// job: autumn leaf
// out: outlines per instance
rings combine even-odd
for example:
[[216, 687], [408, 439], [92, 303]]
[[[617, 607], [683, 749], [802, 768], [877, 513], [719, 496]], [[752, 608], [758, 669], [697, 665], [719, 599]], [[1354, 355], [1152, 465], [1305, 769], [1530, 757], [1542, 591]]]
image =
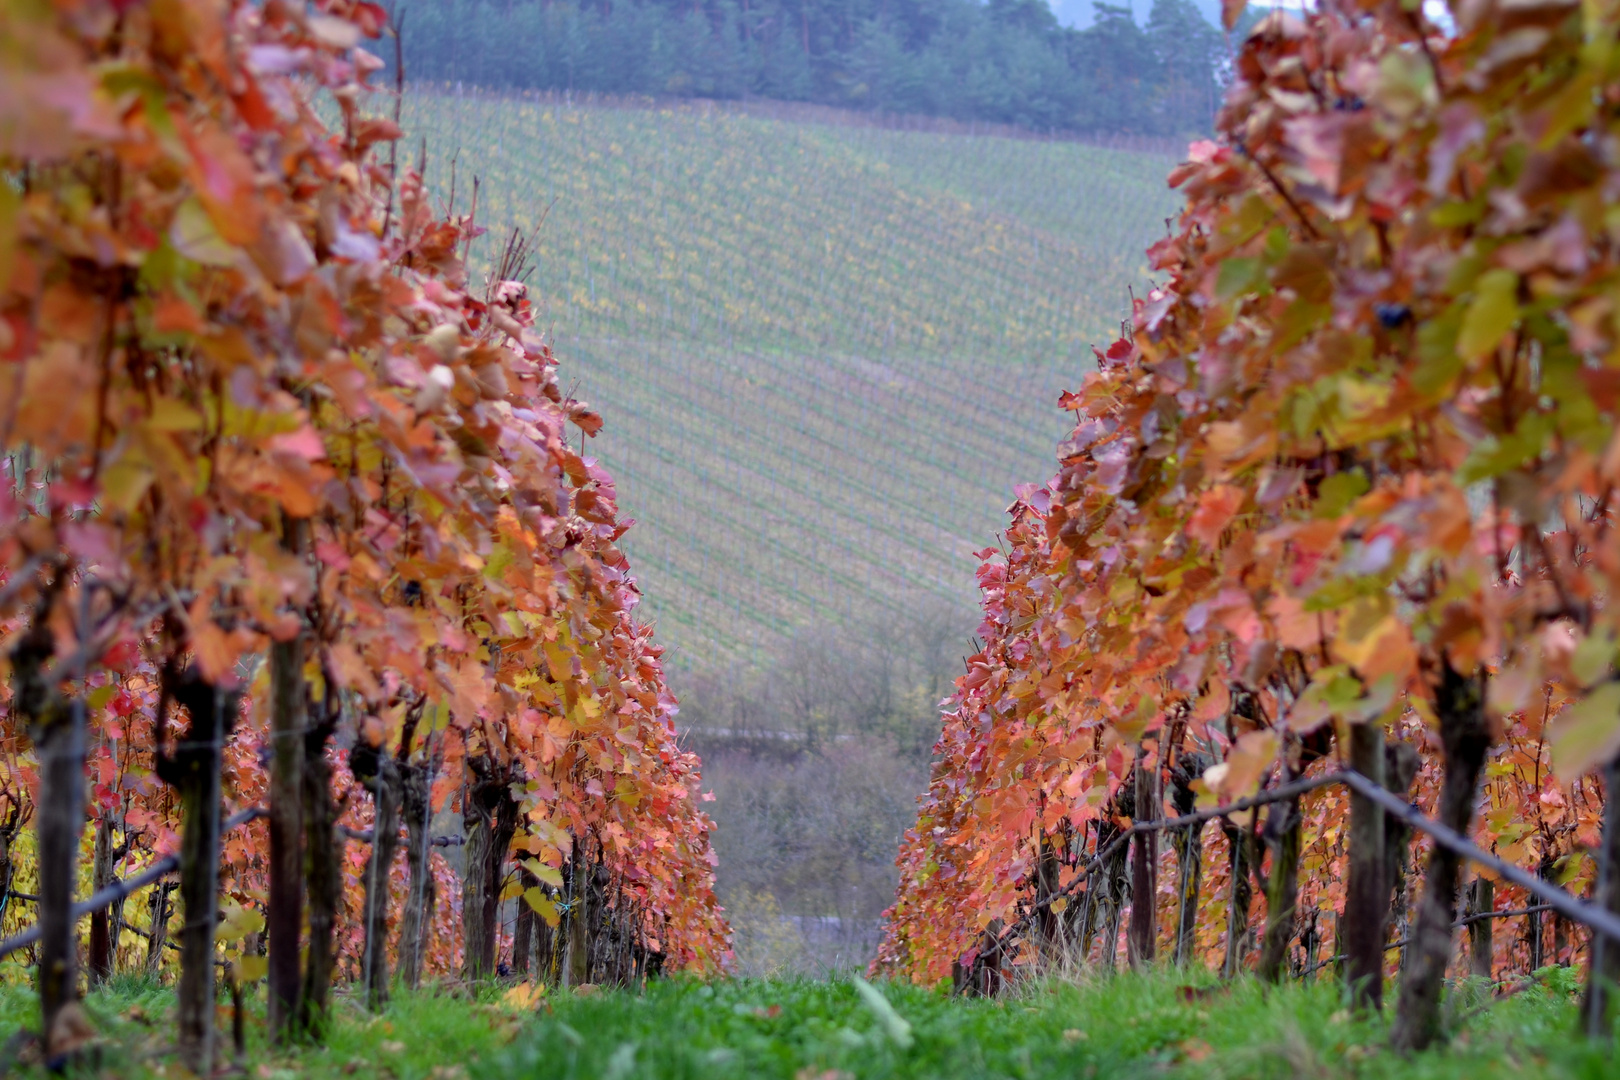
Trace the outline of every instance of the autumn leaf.
[[1217, 544], [1221, 534], [1231, 522], [1243, 504], [1246, 495], [1233, 485], [1218, 485], [1206, 491], [1200, 496], [1197, 508], [1187, 528], [1187, 534], [1211, 547]]

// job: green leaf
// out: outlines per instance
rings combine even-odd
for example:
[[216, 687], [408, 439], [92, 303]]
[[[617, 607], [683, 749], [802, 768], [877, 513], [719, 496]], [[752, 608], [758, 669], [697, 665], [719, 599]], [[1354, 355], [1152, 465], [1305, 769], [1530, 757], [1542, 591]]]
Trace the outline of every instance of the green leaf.
[[1412, 381], [1415, 388], [1427, 397], [1449, 392], [1453, 382], [1462, 369], [1463, 363], [1458, 353], [1457, 343], [1465, 312], [1461, 304], [1454, 304], [1438, 317], [1426, 321], [1417, 329], [1416, 338], [1419, 362], [1412, 374]]
[[1620, 682], [1611, 681], [1598, 686], [1583, 699], [1566, 709], [1552, 725], [1550, 733], [1554, 762], [1560, 776], [1569, 781], [1610, 760], [1620, 748]]
[[853, 976], [855, 986], [864, 1003], [876, 1016], [880, 1024], [892, 1042], [901, 1049], [907, 1049], [914, 1043], [910, 1024], [893, 1007], [878, 989], [857, 974]]
[[1604, 631], [1589, 635], [1576, 647], [1570, 661], [1572, 672], [1581, 686], [1592, 686], [1611, 672], [1617, 643], [1611, 632]]
[[1464, 318], [1457, 342], [1457, 354], [1466, 361], [1477, 360], [1491, 353], [1517, 322], [1520, 314], [1517, 298], [1518, 277], [1511, 270], [1495, 269], [1482, 274], [1475, 284], [1475, 295]]
[[1218, 271], [1215, 290], [1216, 300], [1225, 303], [1240, 295], [1250, 291], [1263, 275], [1263, 264], [1259, 258], [1247, 257], [1243, 258], [1230, 258], [1223, 261]]
[[1552, 426], [1551, 419], [1544, 414], [1532, 413], [1522, 418], [1515, 431], [1505, 437], [1489, 436], [1480, 441], [1459, 469], [1457, 481], [1466, 485], [1501, 475], [1536, 459], [1541, 455]]
[[1483, 218], [1485, 207], [1483, 199], [1472, 201], [1456, 201], [1444, 203], [1431, 212], [1430, 221], [1436, 226], [1442, 228], [1454, 228], [1478, 222]]
[[1335, 517], [1344, 512], [1351, 502], [1369, 490], [1369, 481], [1362, 471], [1357, 469], [1336, 474], [1323, 481], [1319, 488], [1315, 511], [1317, 517]]

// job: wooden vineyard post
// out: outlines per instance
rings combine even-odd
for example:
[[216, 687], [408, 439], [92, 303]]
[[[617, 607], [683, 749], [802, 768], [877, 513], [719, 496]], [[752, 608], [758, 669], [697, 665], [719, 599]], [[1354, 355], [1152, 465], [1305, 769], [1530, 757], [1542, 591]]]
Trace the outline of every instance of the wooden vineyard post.
[[[87, 981], [92, 988], [103, 984], [114, 975], [118, 929], [115, 921], [117, 906], [111, 906], [92, 912]], [[112, 883], [115, 875], [115, 864], [119, 854], [113, 847], [114, 819], [110, 813], [104, 810], [97, 815], [93, 847], [92, 894]]]
[[[1272, 851], [1272, 865], [1266, 880], [1267, 918], [1258, 973], [1264, 981], [1279, 982], [1285, 971], [1289, 946], [1293, 938], [1298, 887], [1302, 817], [1297, 796], [1271, 805], [1267, 815], [1266, 833], [1267, 845]], [[1283, 774], [1285, 781], [1295, 779], [1286, 769]]]
[[[1057, 891], [1059, 885], [1064, 832], [1050, 833], [1043, 831], [1038, 836], [1039, 852], [1035, 875], [1037, 896], [1050, 897]], [[1061, 916], [1067, 904], [1066, 899], [1055, 911], [1049, 899], [1039, 908], [1037, 922], [1039, 945], [1043, 955], [1054, 958], [1061, 957], [1065, 945], [1063, 931], [1065, 923]]]
[[308, 715], [307, 691], [303, 673], [303, 634], [291, 640], [271, 643], [269, 660], [270, 690], [269, 868], [266, 911], [267, 953], [267, 1013], [272, 1040], [282, 1044], [289, 1038], [299, 1013], [300, 973], [300, 930], [303, 919], [302, 775], [303, 769], [303, 731]]
[[181, 970], [176, 993], [180, 1057], [192, 1072], [207, 1076], [214, 1064], [216, 986], [214, 949], [218, 907], [220, 834], [221, 767], [224, 743], [239, 706], [239, 697], [210, 683], [194, 667], [170, 684], [169, 693], [190, 718], [184, 741], [170, 753], [159, 752], [157, 774], [179, 792], [183, 815], [180, 855], [180, 891], [183, 922], [180, 934]]
[[1228, 842], [1229, 856], [1229, 887], [1226, 949], [1222, 967], [1222, 978], [1233, 979], [1241, 969], [1245, 959], [1252, 892], [1247, 856], [1246, 829], [1223, 819], [1221, 828]]
[[[1353, 791], [1351, 798], [1348, 868], [1343, 929], [1346, 973], [1355, 1005], [1378, 1010], [1382, 1004], [1385, 926], [1388, 909], [1388, 887], [1385, 881], [1385, 824], [1383, 810], [1371, 800]], [[1385, 783], [1385, 755], [1383, 727], [1373, 721], [1350, 726], [1350, 766], [1380, 785]]]
[[464, 931], [463, 976], [471, 981], [495, 975], [500, 894], [506, 858], [517, 828], [518, 806], [510, 791], [511, 778], [505, 765], [488, 756], [481, 755], [467, 759], [469, 781], [463, 799], [463, 821], [467, 840], [462, 915]]
[[177, 885], [169, 881], [160, 881], [153, 887], [149, 901], [150, 932], [143, 972], [148, 978], [156, 978], [161, 968], [165, 948], [168, 938], [168, 923], [171, 912], [170, 898]]
[[39, 794], [36, 811], [40, 944], [37, 980], [47, 1058], [54, 1056], [56, 1018], [77, 996], [75, 924], [71, 912], [84, 814], [84, 774], [86, 751], [86, 715], [82, 701], [66, 699], [52, 683], [43, 666], [54, 653], [54, 642], [46, 621], [56, 592], [52, 589], [42, 600], [29, 632], [12, 648], [13, 709], [26, 720], [40, 769]]
[[[1132, 900], [1128, 939], [1128, 960], [1133, 969], [1140, 970], [1150, 966], [1154, 958], [1156, 932], [1155, 919], [1157, 832], [1152, 830], [1135, 833], [1132, 839], [1131, 890]], [[1160, 816], [1157, 806], [1157, 769], [1151, 771], [1144, 767], [1145, 750], [1139, 750], [1134, 775], [1135, 793], [1133, 818], [1139, 822], [1152, 821]]]
[[[1192, 962], [1201, 882], [1202, 860], [1201, 836], [1203, 828], [1202, 823], [1177, 829], [1174, 838], [1178, 859], [1177, 919], [1174, 960], [1176, 966], [1186, 966]], [[1207, 759], [1198, 754], [1184, 754], [1179, 758], [1173, 774], [1174, 805], [1178, 815], [1192, 814], [1196, 805], [1196, 795], [1191, 786], [1191, 781], [1201, 776], [1207, 765]]]
[[397, 762], [393, 756], [363, 741], [357, 741], [349, 753], [350, 768], [357, 781], [372, 793], [375, 810], [371, 844], [363, 881], [361, 978], [366, 990], [367, 1007], [373, 1011], [380, 1011], [387, 1004], [389, 980], [387, 949], [387, 921], [392, 867], [398, 839], [400, 784]]
[[1495, 908], [1494, 880], [1481, 874], [1474, 879], [1470, 889], [1469, 915], [1477, 916], [1468, 926], [1470, 941], [1470, 973], [1476, 977], [1493, 978], [1493, 920], [1488, 916]]
[[400, 976], [406, 986], [414, 990], [419, 984], [423, 966], [423, 956], [431, 929], [431, 913], [434, 906], [436, 889], [432, 874], [429, 829], [431, 816], [432, 759], [425, 746], [420, 763], [405, 762], [399, 765], [402, 775], [402, 810], [407, 831], [407, 887], [402, 914], [398, 951]]
[[40, 797], [37, 815], [37, 868], [41, 943], [37, 985], [42, 1009], [42, 1026], [50, 1053], [54, 1023], [59, 1012], [77, 998], [75, 925], [70, 912], [77, 873], [77, 859], [84, 817], [83, 778], [85, 755], [85, 713], [81, 702], [63, 703], [34, 726], [35, 751], [40, 763]]
[[[1397, 938], [1407, 938], [1408, 883], [1410, 854], [1410, 827], [1394, 816], [1386, 814], [1384, 818], [1384, 870], [1389, 906], [1384, 932], [1386, 937], [1392, 925]], [[1403, 800], [1407, 798], [1419, 767], [1419, 753], [1410, 743], [1398, 741], [1385, 744], [1384, 788]], [[1403, 970], [1407, 950], [1403, 945], [1398, 958]]]
[[589, 888], [590, 868], [585, 858], [581, 843], [576, 841], [568, 882], [567, 938], [563, 962], [563, 984], [567, 989], [583, 984], [588, 980], [589, 961], [588, 950]]
[[331, 678], [326, 679], [327, 698], [320, 707], [321, 717], [305, 727], [301, 792], [305, 854], [304, 868], [309, 941], [299, 1000], [298, 1027], [301, 1035], [319, 1041], [325, 1038], [329, 1017], [329, 991], [336, 964], [334, 929], [343, 889], [343, 839], [337, 827], [337, 810], [332, 797], [332, 767], [325, 750], [342, 714]]
[[[533, 965], [536, 951], [535, 947], [540, 917], [523, 894], [516, 901], [517, 912], [514, 924], [512, 973], [518, 979], [528, 979]], [[530, 889], [539, 889], [541, 882], [527, 867], [519, 867], [519, 886], [526, 895]]]

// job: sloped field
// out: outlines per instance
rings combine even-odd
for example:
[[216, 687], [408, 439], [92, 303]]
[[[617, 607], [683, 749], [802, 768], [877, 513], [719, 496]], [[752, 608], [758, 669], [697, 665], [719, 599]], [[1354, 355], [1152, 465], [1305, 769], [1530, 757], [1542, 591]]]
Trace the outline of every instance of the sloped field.
[[[623, 507], [641, 522], [628, 539], [651, 616], [688, 665], [752, 659], [798, 627], [929, 596], [972, 597], [972, 550], [991, 542], [1014, 483], [1043, 479], [1064, 426], [1055, 398], [1090, 365], [1090, 344], [1107, 341], [1128, 309], [1127, 287], [1147, 280], [1143, 252], [1174, 208], [1162, 158], [1083, 145], [792, 123], [709, 110], [582, 107], [545, 100], [415, 90], [403, 110], [408, 146], [426, 137], [434, 189], [447, 192], [451, 157], [479, 161], [479, 218], [496, 234], [538, 228], [538, 266], [532, 278], [568, 377], [608, 420], [598, 451], [618, 480]], [[465, 208], [472, 180], [463, 164], [455, 181]]]

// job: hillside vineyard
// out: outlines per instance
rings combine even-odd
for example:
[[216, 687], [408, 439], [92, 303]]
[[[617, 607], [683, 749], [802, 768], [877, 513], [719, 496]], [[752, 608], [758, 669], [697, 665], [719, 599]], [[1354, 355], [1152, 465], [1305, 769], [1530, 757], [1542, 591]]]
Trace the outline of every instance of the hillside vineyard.
[[[525, 96], [375, 89], [391, 13], [365, 0], [45, 0], [0, 8], [0, 929], [0, 979], [33, 983], [43, 1066], [99, 1066], [85, 994], [129, 973], [172, 981], [174, 1039], [184, 1069], [207, 1076], [225, 1062], [215, 1021], [228, 994], [242, 1056], [243, 988], [263, 982], [266, 1037], [281, 1052], [328, 1044], [346, 1012], [381, 1023], [394, 987], [426, 983], [524, 1012], [681, 972], [702, 1001], [737, 967], [697, 755], [681, 742], [663, 640], [644, 612], [643, 589], [669, 588], [670, 629], [712, 657], [747, 660], [775, 635], [953, 588], [949, 559], [980, 530], [978, 502], [1050, 442], [1040, 398], [1068, 368], [1055, 474], [1017, 487], [1000, 533], [976, 549], [980, 628], [950, 693], [871, 973], [972, 996], [1126, 965], [1273, 984], [1330, 970], [1364, 1026], [1396, 979], [1387, 1039], [1403, 1055], [1443, 1040], [1468, 991], [1583, 981], [1581, 1033], [1612, 1039], [1620, 1006], [1620, 529], [1620, 5], [1602, 0], [1476, 0], [1434, 15], [1391, 0], [1323, 0], [1307, 12], [1223, 10], [1240, 43], [1215, 131], [1166, 171], [1179, 206], [1139, 267], [1132, 244], [1159, 208], [1135, 187], [1165, 161], [1073, 143], [967, 139], [687, 109], [598, 109]], [[754, 730], [766, 702], [731, 699], [716, 745], [743, 731], [800, 777], [843, 776], [843, 801], [901, 774], [843, 749], [923, 754], [905, 719], [933, 664], [887, 653], [859, 680], [836, 683], [840, 642], [806, 634], [770, 668], [797, 727]], [[815, 1022], [887, 1066], [929, 1039], [873, 984], [852, 981], [874, 1035]], [[618, 480], [626, 474], [664, 522], [632, 561]], [[783, 1009], [728, 1001], [748, 1046], [769, 1048]], [[797, 825], [839, 816], [756, 786], [768, 811]], [[825, 708], [824, 684], [864, 686], [874, 703], [858, 716]], [[894, 616], [871, 632], [937, 652], [939, 638]], [[586, 453], [607, 411], [625, 433], [613, 462]], [[554, 349], [577, 348], [589, 406]], [[638, 1046], [623, 1042], [602, 1072], [629, 1075]], [[794, 868], [801, 877], [841, 865], [824, 849]]]
[[641, 109], [569, 104], [561, 99], [424, 88], [406, 92], [401, 126], [434, 149], [429, 172], [444, 178], [454, 155], [465, 186], [468, 158], [479, 153], [479, 213], [493, 231], [471, 249], [474, 263], [495, 258], [507, 226], [536, 233], [532, 297], [538, 321], [568, 358], [578, 391], [608, 419], [596, 452], [619, 480], [621, 504], [638, 525], [625, 539], [648, 595], [643, 608], [682, 667], [756, 661], [806, 626], [835, 625], [924, 598], [958, 601], [972, 589], [972, 553], [995, 528], [1013, 485], [1037, 471], [1064, 430], [1057, 397], [1090, 361], [1089, 344], [1114, 332], [1132, 287], [1147, 287], [1143, 247], [1162, 232], [1175, 203], [1161, 181], [1171, 159], [1080, 144], [963, 137], [768, 119], [695, 107]]

